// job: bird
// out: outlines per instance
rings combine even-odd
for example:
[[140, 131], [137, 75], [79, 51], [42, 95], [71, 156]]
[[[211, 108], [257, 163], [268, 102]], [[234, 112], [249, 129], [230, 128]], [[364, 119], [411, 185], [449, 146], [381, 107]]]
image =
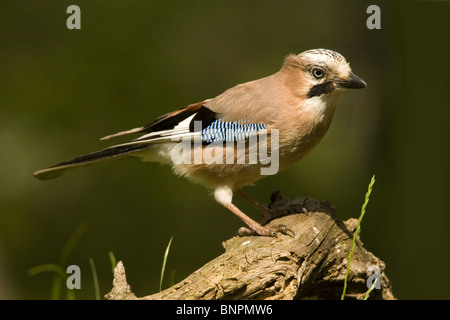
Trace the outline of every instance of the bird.
[[[330, 127], [338, 101], [343, 90], [367, 88], [366, 82], [354, 74], [345, 58], [337, 52], [329, 49], [311, 49], [298, 54], [287, 54], [280, 70], [273, 74], [256, 80], [239, 84], [212, 98], [188, 105], [180, 109], [164, 114], [147, 125], [109, 135], [100, 139], [106, 140], [125, 135], [140, 135], [128, 142], [114, 145], [96, 152], [89, 153], [35, 172], [34, 177], [43, 180], [53, 179], [72, 169], [104, 161], [120, 159], [126, 157], [137, 157], [145, 161], [156, 162], [170, 165], [174, 173], [194, 182], [205, 185], [217, 202], [240, 218], [247, 226], [239, 228], [238, 235], [252, 235], [276, 237], [278, 233], [291, 234], [285, 225], [265, 226], [271, 218], [270, 210], [244, 192], [241, 188], [252, 185], [263, 178], [288, 168], [308, 154], [322, 139]], [[236, 193], [263, 213], [263, 220], [259, 224], [238, 208], [232, 199]]]

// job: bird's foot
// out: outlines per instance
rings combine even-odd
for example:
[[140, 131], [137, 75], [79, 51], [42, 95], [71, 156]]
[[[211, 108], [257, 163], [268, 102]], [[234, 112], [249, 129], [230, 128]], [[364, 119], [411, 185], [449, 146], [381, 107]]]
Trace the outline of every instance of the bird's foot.
[[241, 227], [238, 231], [238, 235], [242, 237], [243, 236], [249, 236], [253, 235], [264, 236], [277, 237], [277, 233], [279, 233], [290, 236], [294, 238], [295, 234], [293, 231], [284, 225], [280, 224], [272, 227], [267, 227], [257, 224], [255, 225], [250, 226], [252, 227]]

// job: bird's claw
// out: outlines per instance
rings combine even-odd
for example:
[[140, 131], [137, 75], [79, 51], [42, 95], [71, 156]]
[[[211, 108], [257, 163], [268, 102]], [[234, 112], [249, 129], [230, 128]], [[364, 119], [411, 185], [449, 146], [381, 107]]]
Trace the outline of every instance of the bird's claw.
[[275, 226], [277, 232], [279, 232], [285, 235], [287, 235], [293, 238], [295, 238], [295, 234], [294, 231], [293, 231], [286, 226], [282, 224], [280, 224]]

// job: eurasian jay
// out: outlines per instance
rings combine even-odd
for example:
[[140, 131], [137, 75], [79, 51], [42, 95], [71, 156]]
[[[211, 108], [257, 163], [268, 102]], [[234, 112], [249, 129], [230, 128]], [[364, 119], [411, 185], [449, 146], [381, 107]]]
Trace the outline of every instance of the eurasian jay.
[[[148, 125], [108, 136], [102, 139], [128, 134], [142, 134], [133, 140], [63, 162], [49, 168], [35, 172], [34, 176], [43, 180], [55, 178], [73, 168], [98, 162], [132, 156], [171, 165], [175, 173], [202, 184], [212, 190], [216, 201], [234, 213], [246, 223], [248, 228], [242, 227], [238, 233], [275, 237], [278, 231], [286, 234], [290, 231], [285, 226], [267, 227], [263, 225], [270, 219], [270, 214], [266, 208], [243, 192], [241, 188], [252, 184], [263, 177], [288, 168], [307, 154], [320, 142], [330, 126], [338, 100], [343, 90], [365, 88], [366, 84], [362, 79], [353, 74], [345, 58], [335, 51], [323, 49], [307, 50], [297, 55], [290, 54], [285, 59], [281, 69], [272, 75], [232, 87], [216, 97], [192, 104], [173, 112], [161, 116]], [[232, 202], [233, 193], [237, 193], [263, 212], [263, 223], [259, 224], [241, 211]]]

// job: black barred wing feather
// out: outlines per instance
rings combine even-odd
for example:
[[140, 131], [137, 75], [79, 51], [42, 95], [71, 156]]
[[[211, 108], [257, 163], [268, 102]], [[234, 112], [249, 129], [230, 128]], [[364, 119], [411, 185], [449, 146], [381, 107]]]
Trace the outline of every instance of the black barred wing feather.
[[218, 119], [211, 123], [206, 128], [202, 129], [200, 138], [204, 143], [223, 142], [229, 142], [247, 140], [251, 136], [267, 128], [267, 125], [262, 123], [252, 123], [248, 120], [243, 120], [227, 122]]

